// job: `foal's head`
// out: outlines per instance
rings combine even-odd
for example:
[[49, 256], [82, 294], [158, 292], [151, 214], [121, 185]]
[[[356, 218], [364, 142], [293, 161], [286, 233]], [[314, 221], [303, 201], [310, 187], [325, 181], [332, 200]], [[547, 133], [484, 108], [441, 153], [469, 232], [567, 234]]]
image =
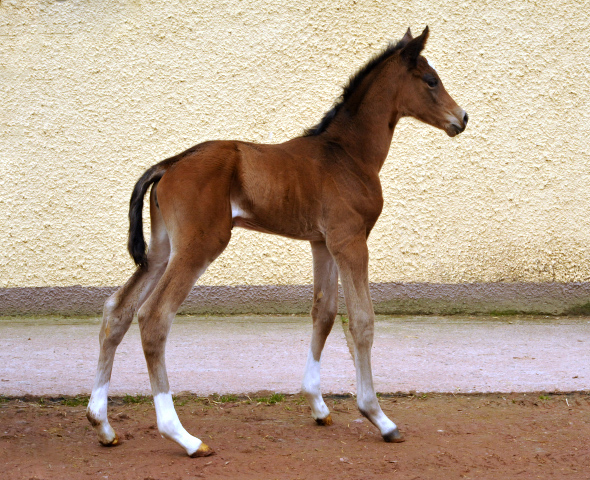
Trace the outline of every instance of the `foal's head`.
[[424, 47], [429, 35], [428, 26], [419, 37], [413, 38], [409, 29], [406, 34], [400, 42], [402, 47], [399, 53], [400, 62], [405, 70], [401, 77], [403, 84], [399, 91], [401, 96], [399, 104], [401, 116], [411, 116], [442, 130], [452, 137], [464, 131], [468, 121], [468, 115], [462, 108], [458, 106], [445, 89], [436, 71], [430, 63], [420, 54]]

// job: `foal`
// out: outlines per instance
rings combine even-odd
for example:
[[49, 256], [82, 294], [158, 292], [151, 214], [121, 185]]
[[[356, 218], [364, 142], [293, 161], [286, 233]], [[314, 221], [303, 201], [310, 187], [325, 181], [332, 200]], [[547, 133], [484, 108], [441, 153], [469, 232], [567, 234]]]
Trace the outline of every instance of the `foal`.
[[[386, 442], [404, 441], [396, 425], [382, 412], [373, 387], [370, 356], [374, 331], [374, 312], [369, 291], [367, 238], [382, 210], [383, 201], [379, 173], [389, 151], [394, 129], [400, 118], [409, 115], [444, 131], [452, 137], [464, 131], [469, 116], [450, 97], [432, 66], [420, 54], [429, 35], [428, 27], [415, 39], [409, 30], [397, 44], [389, 46], [349, 79], [340, 99], [318, 124], [302, 136], [274, 146], [235, 141], [208, 141], [150, 167], [136, 183], [130, 202], [129, 250], [138, 268], [127, 282], [105, 302], [100, 338], [100, 358], [87, 414], [103, 445], [116, 445], [119, 439], [107, 420], [107, 395], [115, 352], [137, 311], [143, 347], [147, 363], [160, 434], [182, 446], [190, 456], [207, 456], [213, 451], [183, 428], [174, 409], [164, 361], [165, 342], [176, 312], [199, 277], [227, 246], [234, 226], [311, 242], [314, 269], [313, 330], [302, 389], [310, 404], [312, 416], [320, 426], [333, 423], [320, 391], [320, 355], [337, 313], [338, 275], [342, 281], [354, 344], [358, 409], [377, 427]], [[151, 237], [147, 254], [142, 229], [142, 200], [150, 186]]]

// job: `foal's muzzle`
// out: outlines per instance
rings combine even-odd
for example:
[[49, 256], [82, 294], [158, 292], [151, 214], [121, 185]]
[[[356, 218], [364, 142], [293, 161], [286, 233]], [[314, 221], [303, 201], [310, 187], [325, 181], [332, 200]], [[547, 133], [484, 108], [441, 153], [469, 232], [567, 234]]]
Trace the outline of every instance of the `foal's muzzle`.
[[453, 137], [463, 132], [466, 128], [469, 118], [468, 114], [464, 110], [460, 109], [458, 116], [456, 113], [449, 118], [450, 121], [445, 129], [446, 133], [451, 137]]

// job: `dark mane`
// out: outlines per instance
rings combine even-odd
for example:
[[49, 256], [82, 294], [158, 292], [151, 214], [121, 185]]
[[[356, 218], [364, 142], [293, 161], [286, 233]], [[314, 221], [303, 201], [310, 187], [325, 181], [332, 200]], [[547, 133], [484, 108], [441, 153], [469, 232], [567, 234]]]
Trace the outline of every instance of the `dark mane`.
[[326, 113], [318, 124], [305, 130], [303, 136], [313, 136], [318, 135], [325, 131], [341, 108], [350, 98], [366, 77], [375, 70], [377, 66], [390, 57], [405, 45], [401, 40], [395, 44], [391, 43], [381, 52], [377, 54], [372, 58], [354, 74], [349, 79], [343, 89], [341, 96], [336, 100], [332, 108]]

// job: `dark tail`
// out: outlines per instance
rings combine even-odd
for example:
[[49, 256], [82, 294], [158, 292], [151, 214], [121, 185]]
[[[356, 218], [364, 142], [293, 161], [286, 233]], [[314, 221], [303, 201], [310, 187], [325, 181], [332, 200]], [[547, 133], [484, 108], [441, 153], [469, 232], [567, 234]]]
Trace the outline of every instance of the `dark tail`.
[[150, 185], [160, 180], [166, 171], [168, 165], [163, 165], [164, 161], [151, 167], [144, 173], [136, 183], [130, 199], [129, 222], [128, 250], [136, 265], [141, 268], [147, 268], [148, 261], [146, 250], [146, 245], [143, 233], [143, 222], [142, 218], [143, 204], [144, 197]]

